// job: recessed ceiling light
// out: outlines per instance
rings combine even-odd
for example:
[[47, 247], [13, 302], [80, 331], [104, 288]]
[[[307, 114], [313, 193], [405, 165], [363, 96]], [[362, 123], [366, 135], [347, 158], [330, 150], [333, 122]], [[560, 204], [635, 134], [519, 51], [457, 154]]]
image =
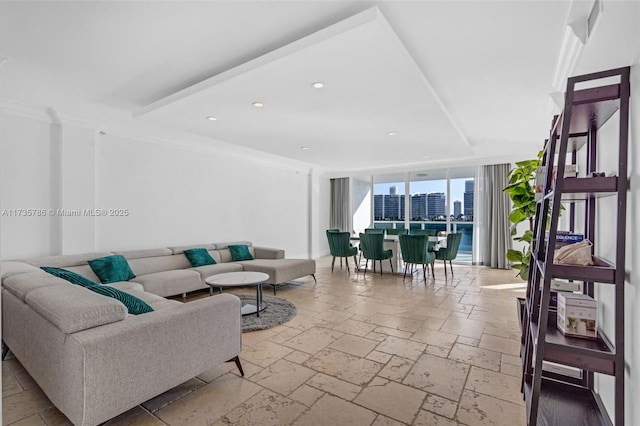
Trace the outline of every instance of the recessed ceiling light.
[[217, 121], [217, 118], [213, 116], [209, 116], [208, 115], [207, 120], [213, 121]]
[[387, 132], [388, 137], [389, 136], [393, 136], [397, 134], [398, 133], [394, 132], [390, 131], [391, 132]]
[[313, 84], [312, 82], [312, 87], [316, 89], [322, 89], [324, 87], [324, 83], [320, 82], [314, 82]]
[[265, 105], [261, 102], [253, 102], [253, 104], [252, 105], [257, 108], [261, 108]]
[[309, 150], [309, 147], [303, 146], [302, 145], [301, 150]]

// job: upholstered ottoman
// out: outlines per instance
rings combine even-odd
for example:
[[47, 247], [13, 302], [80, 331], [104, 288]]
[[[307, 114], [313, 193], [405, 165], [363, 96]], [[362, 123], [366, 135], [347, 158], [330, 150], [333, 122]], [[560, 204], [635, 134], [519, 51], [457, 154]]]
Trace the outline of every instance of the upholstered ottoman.
[[310, 259], [256, 259], [252, 260], [235, 262], [242, 265], [245, 271], [263, 272], [269, 275], [269, 280], [265, 282], [273, 286], [274, 296], [276, 293], [276, 286], [293, 279], [309, 275], [317, 282], [315, 277], [316, 265], [314, 260]]

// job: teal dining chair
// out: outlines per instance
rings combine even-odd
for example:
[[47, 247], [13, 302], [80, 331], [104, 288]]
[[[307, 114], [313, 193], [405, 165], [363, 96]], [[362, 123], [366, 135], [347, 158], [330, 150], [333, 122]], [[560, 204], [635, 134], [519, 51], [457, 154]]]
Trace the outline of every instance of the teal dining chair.
[[381, 228], [367, 228], [363, 231], [368, 234], [370, 233], [375, 234], [380, 234], [384, 235], [385, 233], [385, 229]]
[[375, 262], [377, 259], [380, 263], [380, 272], [382, 277], [382, 261], [388, 259], [391, 266], [391, 270], [393, 275], [393, 262], [392, 264], [393, 250], [384, 250], [384, 235], [381, 233], [359, 233], [360, 241], [360, 247], [362, 256], [365, 258], [365, 268], [364, 272], [366, 273], [368, 266], [368, 261], [373, 259], [373, 270], [375, 273]]
[[405, 265], [404, 270], [403, 280], [406, 278], [407, 270], [411, 265], [422, 265], [424, 279], [426, 282], [426, 276], [428, 265], [431, 265], [432, 277], [435, 278], [434, 265], [436, 257], [435, 253], [429, 250], [430, 243], [428, 235], [399, 235], [400, 249], [402, 254], [402, 258]]
[[457, 255], [462, 235], [462, 233], [451, 233], [447, 235], [447, 246], [440, 248], [436, 253], [436, 260], [443, 260], [444, 262], [445, 278], [447, 274], [446, 264], [447, 266], [447, 260], [449, 263], [452, 275], [453, 276], [452, 262], [451, 261], [457, 257]]
[[326, 233], [330, 249], [330, 253], [333, 257], [331, 266], [333, 274], [336, 257], [345, 258], [346, 267], [348, 272], [350, 272], [348, 258], [353, 257], [356, 268], [358, 271], [358, 263], [356, 257], [358, 250], [356, 247], [351, 246], [350, 241], [350, 232], [337, 232], [333, 230], [327, 230]]

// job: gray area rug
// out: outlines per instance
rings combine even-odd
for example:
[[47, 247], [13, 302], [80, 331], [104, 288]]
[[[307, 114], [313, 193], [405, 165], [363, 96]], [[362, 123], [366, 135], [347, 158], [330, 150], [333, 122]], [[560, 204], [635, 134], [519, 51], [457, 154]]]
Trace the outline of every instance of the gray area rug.
[[[268, 306], [265, 310], [261, 312], [258, 318], [255, 314], [246, 315], [242, 317], [242, 331], [247, 332], [267, 329], [284, 323], [296, 316], [297, 312], [296, 306], [291, 302], [280, 297], [263, 295], [263, 302]], [[245, 295], [237, 295], [243, 303], [255, 304], [255, 296]]]

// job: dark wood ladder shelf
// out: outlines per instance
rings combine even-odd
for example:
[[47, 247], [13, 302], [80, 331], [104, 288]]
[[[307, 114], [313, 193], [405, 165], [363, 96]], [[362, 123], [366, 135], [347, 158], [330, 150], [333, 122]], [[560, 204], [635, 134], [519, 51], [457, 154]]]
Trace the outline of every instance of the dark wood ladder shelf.
[[[630, 67], [568, 78], [564, 111], [552, 121], [550, 136], [545, 142], [541, 162], [544, 169], [543, 196], [537, 201], [531, 248], [531, 255], [526, 298], [518, 300], [517, 306], [521, 328], [522, 389], [526, 403], [527, 425], [624, 425], [624, 316], [626, 201], [628, 186], [627, 170], [630, 85], [629, 81]], [[596, 286], [603, 285], [613, 289], [613, 319], [612, 336], [608, 336], [600, 329], [596, 329], [595, 338], [567, 336], [559, 329], [557, 318], [564, 308], [554, 306], [555, 300], [563, 300], [552, 288], [552, 279], [562, 279], [582, 283], [583, 294], [594, 298]], [[591, 248], [592, 266], [553, 263], [561, 213], [569, 215], [562, 222], [564, 227], [568, 219], [569, 232], [574, 232], [577, 205], [584, 211], [581, 234], [593, 243]], [[601, 239], [615, 238], [613, 261], [596, 256], [596, 205], [606, 197], [616, 197], [615, 208], [607, 211], [600, 221], [612, 220], [616, 232]], [[613, 407], [608, 412], [594, 387], [596, 373], [614, 377]], [[598, 148], [607, 150], [609, 155], [617, 149], [617, 172], [612, 176], [604, 176], [596, 167]], [[577, 151], [586, 151], [585, 164], [581, 163], [579, 176], [565, 178], [565, 165], [577, 165]], [[600, 141], [597, 132], [606, 122], [615, 125], [617, 120], [618, 137]], [[576, 91], [576, 85], [587, 82], [592, 85], [605, 78], [608, 84]], [[618, 84], [609, 84], [613, 79], [619, 80]]]

